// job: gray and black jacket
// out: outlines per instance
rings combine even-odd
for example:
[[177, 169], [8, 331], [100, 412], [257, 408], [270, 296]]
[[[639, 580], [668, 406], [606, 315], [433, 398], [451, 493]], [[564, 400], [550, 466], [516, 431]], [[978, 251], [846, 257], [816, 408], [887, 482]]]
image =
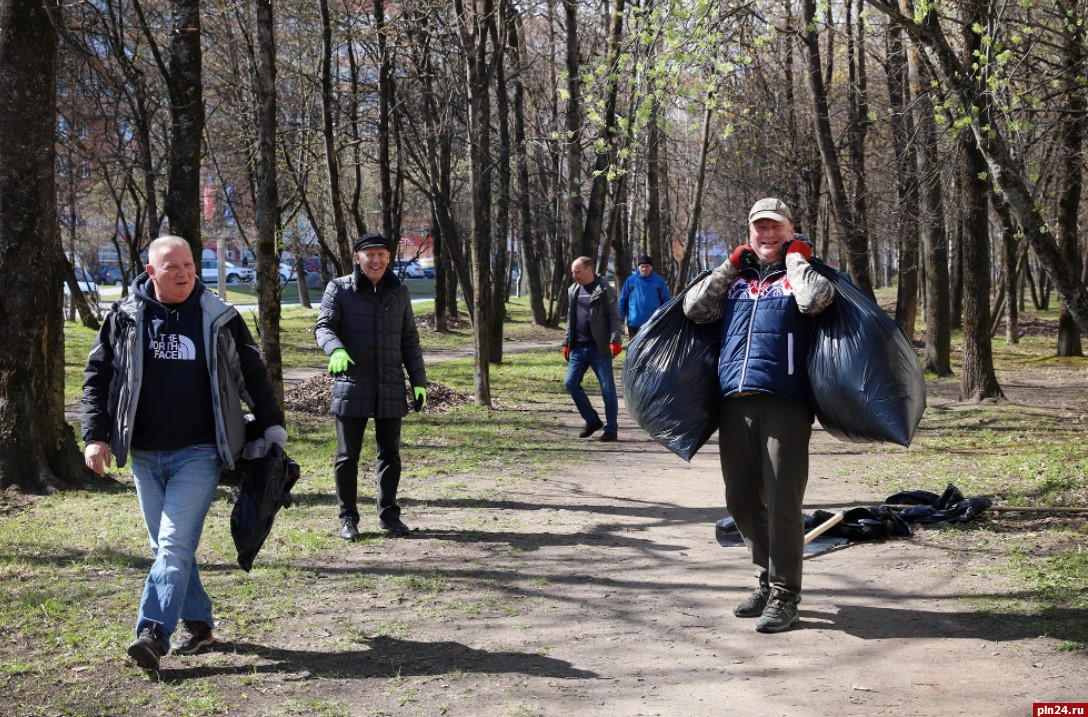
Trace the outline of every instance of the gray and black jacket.
[[[225, 469], [231, 470], [245, 443], [244, 415], [240, 401], [244, 401], [253, 413], [262, 432], [272, 425], [284, 425], [284, 418], [257, 346], [246, 324], [235, 308], [217, 298], [198, 281], [193, 292], [201, 292], [199, 301], [205, 342], [205, 359], [212, 389], [211, 403], [214, 416], [216, 446]], [[119, 467], [125, 466], [130, 448], [143, 377], [145, 343], [145, 316], [149, 304], [135, 292], [113, 305], [91, 348], [86, 366], [81, 405], [82, 431], [84, 442], [103, 441], [107, 443]], [[147, 287], [151, 280], [144, 272], [133, 282], [134, 288]]]
[[[610, 357], [609, 343], [621, 343], [622, 321], [619, 313], [617, 298], [615, 292], [604, 277], [596, 276], [596, 286], [590, 295], [589, 310], [590, 329], [596, 346], [602, 357]], [[575, 281], [568, 289], [568, 298], [565, 335], [563, 346], [574, 347], [575, 337], [573, 324], [575, 315], [575, 302], [580, 285]]]
[[372, 284], [356, 265], [353, 274], [332, 279], [325, 290], [315, 328], [317, 345], [329, 355], [339, 348], [345, 349], [353, 362], [346, 371], [335, 377], [331, 410], [334, 415], [348, 417], [402, 418], [409, 412], [404, 382], [406, 368], [412, 387], [427, 387], [426, 373], [408, 289], [391, 271], [387, 271], [377, 285]]

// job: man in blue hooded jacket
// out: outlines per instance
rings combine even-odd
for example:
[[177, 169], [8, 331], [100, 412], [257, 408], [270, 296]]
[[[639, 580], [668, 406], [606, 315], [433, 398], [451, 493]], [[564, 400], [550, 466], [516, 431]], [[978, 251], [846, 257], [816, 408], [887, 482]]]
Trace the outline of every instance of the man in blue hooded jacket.
[[670, 300], [670, 295], [665, 281], [654, 269], [651, 256], [645, 255], [638, 259], [637, 272], [624, 282], [619, 299], [619, 310], [628, 327], [628, 336], [632, 338], [658, 308]]

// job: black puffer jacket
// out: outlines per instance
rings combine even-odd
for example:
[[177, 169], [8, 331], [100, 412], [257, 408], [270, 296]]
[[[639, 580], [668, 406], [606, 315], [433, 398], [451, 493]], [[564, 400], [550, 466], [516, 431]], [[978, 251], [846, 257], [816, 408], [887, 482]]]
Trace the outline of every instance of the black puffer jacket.
[[331, 412], [338, 416], [355, 417], [400, 418], [409, 412], [404, 384], [405, 368], [413, 387], [426, 387], [426, 374], [408, 288], [389, 270], [375, 287], [356, 266], [353, 274], [330, 281], [324, 294], [315, 330], [318, 346], [330, 356], [337, 348], [344, 348], [353, 361], [346, 372], [335, 378]]

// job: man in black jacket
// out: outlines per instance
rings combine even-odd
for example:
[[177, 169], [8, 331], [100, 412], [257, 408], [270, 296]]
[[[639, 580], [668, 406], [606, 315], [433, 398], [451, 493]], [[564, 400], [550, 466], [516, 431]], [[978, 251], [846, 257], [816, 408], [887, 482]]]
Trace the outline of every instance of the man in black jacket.
[[402, 468], [399, 448], [402, 419], [408, 412], [403, 373], [407, 369], [418, 412], [426, 403], [426, 373], [408, 290], [389, 268], [390, 254], [387, 241], [381, 234], [367, 234], [353, 245], [354, 273], [334, 279], [326, 287], [315, 329], [317, 343], [330, 357], [328, 370], [335, 378], [331, 412], [336, 416], [337, 444], [335, 482], [341, 525], [339, 536], [347, 541], [358, 539], [357, 485], [359, 456], [368, 419], [374, 417], [377, 452], [377, 508], [381, 526], [393, 536], [405, 535], [409, 530], [400, 518], [401, 510], [396, 501]]
[[[217, 487], [221, 468], [232, 469], [243, 448], [245, 431], [240, 399], [249, 406], [266, 441], [285, 445], [287, 438], [283, 415], [258, 349], [243, 319], [234, 308], [217, 299], [196, 277], [196, 267], [188, 243], [178, 236], [164, 236], [150, 243], [146, 272], [135, 279], [131, 296], [114, 304], [88, 356], [81, 404], [86, 466], [103, 476], [114, 455], [120, 468], [131, 455], [133, 477], [154, 557], [140, 604], [136, 627], [137, 637], [127, 652], [144, 669], [156, 669], [167, 651], [191, 655], [212, 642], [212, 603], [201, 583], [195, 555], [205, 519]], [[169, 642], [180, 618], [184, 628], [180, 639]]]

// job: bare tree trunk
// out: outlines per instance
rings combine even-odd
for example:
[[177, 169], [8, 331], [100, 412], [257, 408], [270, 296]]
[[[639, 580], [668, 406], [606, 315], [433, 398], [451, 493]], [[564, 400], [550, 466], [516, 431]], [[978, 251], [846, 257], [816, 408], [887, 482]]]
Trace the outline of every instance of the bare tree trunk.
[[492, 408], [489, 365], [490, 361], [491, 259], [492, 246], [491, 203], [491, 169], [490, 144], [491, 109], [489, 87], [489, 71], [486, 48], [494, 15], [493, 0], [483, 0], [480, 9], [467, 10], [461, 0], [454, 0], [461, 40], [467, 59], [467, 85], [469, 104], [469, 165], [472, 190], [473, 226], [471, 246], [475, 311], [472, 316], [474, 341], [476, 350], [474, 372], [475, 404]]
[[827, 177], [830, 199], [833, 210], [844, 235], [843, 240], [848, 267], [856, 285], [868, 296], [874, 296], [869, 268], [869, 256], [868, 239], [849, 201], [831, 129], [826, 89], [821, 72], [821, 55], [816, 18], [816, 0], [803, 0], [805, 31], [801, 34], [805, 45], [808, 65], [807, 77], [813, 104], [816, 127], [816, 136]]
[[583, 232], [583, 212], [581, 180], [582, 149], [581, 144], [582, 127], [581, 106], [581, 75], [578, 30], [578, 0], [563, 0], [566, 18], [566, 42], [567, 100], [565, 145], [567, 150], [567, 192], [568, 234], [571, 257], [590, 256], [592, 249]]
[[919, 251], [917, 159], [914, 144], [909, 140], [914, 134], [914, 124], [910, 110], [911, 98], [907, 70], [906, 49], [902, 41], [902, 31], [894, 24], [889, 26], [887, 34], [888, 53], [886, 74], [891, 115], [890, 125], [891, 137], [895, 152], [896, 184], [898, 204], [896, 231], [899, 249], [899, 273], [895, 319], [910, 340], [914, 338], [917, 317], [919, 276]]
[[[985, 162], [971, 135], [964, 135], [962, 140], [963, 162], [961, 175], [963, 179], [963, 232], [961, 245], [964, 291], [963, 333], [964, 349], [960, 395], [961, 400], [1003, 399], [1004, 395], [994, 373], [990, 334], [990, 274], [988, 204], [990, 185], [985, 179]], [[969, 57], [982, 50], [980, 36], [972, 29], [975, 23], [985, 25], [987, 0], [975, 0], [971, 9], [974, 15], [970, 22], [965, 22], [964, 53]], [[980, 107], [980, 112], [989, 114], [989, 107]]]
[[200, 0], [173, 0], [173, 26], [170, 52], [168, 85], [172, 117], [168, 180], [165, 202], [165, 209], [171, 232], [186, 239], [192, 248], [194, 258], [202, 255], [200, 183], [201, 153], [205, 117], [202, 82], [202, 62]]
[[491, 23], [495, 76], [495, 85], [498, 138], [498, 146], [494, 162], [497, 174], [495, 210], [495, 236], [498, 242], [492, 257], [493, 281], [490, 316], [491, 323], [489, 361], [495, 365], [501, 365], [503, 361], [503, 340], [506, 306], [510, 293], [509, 257], [511, 200], [512, 185], [510, 167], [511, 152], [509, 100], [506, 79], [505, 48], [500, 43], [497, 23]]
[[652, 116], [648, 119], [646, 153], [646, 183], [645, 238], [647, 253], [651, 258], [654, 266], [664, 268], [662, 248], [665, 242], [661, 211], [661, 144], [662, 134], [659, 122], [659, 104], [655, 100], [652, 105]]
[[275, 28], [272, 0], [256, 0], [256, 26], [257, 40], [256, 89], [258, 130], [255, 176], [256, 264], [259, 311], [258, 323], [260, 330], [259, 340], [264, 360], [281, 406], [283, 405], [283, 370], [280, 339], [281, 306], [277, 238], [279, 221], [279, 202], [276, 159], [277, 135], [277, 110]]
[[[609, 46], [606, 59], [607, 73], [603, 136], [604, 147], [597, 147], [592, 183], [583, 236], [583, 247], [593, 253], [585, 253], [592, 258], [600, 256], [601, 232], [604, 221], [606, 200], [608, 193], [608, 171], [615, 157], [618, 138], [616, 123], [616, 111], [619, 89], [618, 65], [622, 38], [625, 0], [613, 0], [610, 21]], [[603, 273], [604, 267], [599, 267], [598, 273]]]
[[911, 60], [912, 93], [915, 97], [915, 120], [920, 148], [918, 155], [919, 197], [919, 209], [924, 259], [924, 278], [926, 333], [924, 368], [941, 376], [951, 376], [951, 325], [949, 292], [947, 236], [944, 227], [944, 198], [938, 160], [937, 134], [934, 118], [933, 89], [930, 85], [928, 74], [915, 51]]
[[990, 200], [1001, 225], [1003, 260], [1005, 271], [1002, 285], [1006, 299], [1004, 307], [1006, 326], [1006, 344], [1019, 344], [1018, 312], [1020, 303], [1016, 300], [1017, 294], [1018, 279], [1022, 270], [1020, 258], [1022, 255], [1010, 212], [1007, 204], [1000, 195], [995, 193]]
[[687, 282], [692, 255], [701, 219], [703, 194], [704, 190], [707, 159], [710, 143], [713, 112], [713, 104], [712, 97], [708, 97], [704, 109], [704, 115], [699, 157], [696, 173], [696, 180], [691, 199], [691, 205], [688, 212], [689, 222], [684, 249], [679, 269], [670, 290], [675, 295]]
[[[960, 400], [1004, 399], [1004, 395], [995, 375], [991, 348], [989, 307], [991, 266], [989, 246], [988, 198], [991, 188], [986, 178], [986, 163], [972, 135], [965, 135], [962, 143], [964, 156], [963, 177], [964, 215], [961, 256], [963, 269], [964, 299], [963, 325], [964, 347]], [[974, 0], [969, 9], [972, 15], [964, 25], [964, 54], [968, 59], [987, 51], [982, 46], [980, 35], [975, 31], [976, 26], [986, 26], [989, 0]], [[979, 107], [980, 112], [993, 120], [993, 114], [989, 105]]]
[[516, 69], [512, 80], [514, 87], [514, 149], [516, 162], [519, 228], [521, 244], [521, 255], [520, 270], [527, 283], [530, 303], [534, 323], [540, 326], [546, 325], [547, 319], [544, 303], [542, 273], [538, 237], [532, 218], [528, 150], [526, 134], [524, 73], [526, 69], [522, 49], [522, 25], [520, 17], [511, 3], [503, 3], [510, 14], [507, 22], [510, 47], [515, 58]]
[[[1062, 22], [1065, 44], [1064, 61], [1065, 92], [1069, 103], [1059, 126], [1058, 143], [1064, 148], [1060, 155], [1062, 180], [1058, 203], [1057, 227], [1059, 248], [1074, 273], [1081, 274], [1084, 259], [1079, 247], [1078, 217], [1083, 187], [1083, 151], [1087, 104], [1082, 83], [1086, 51], [1082, 32], [1074, 31], [1068, 22]], [[1081, 334], [1063, 296], [1059, 303], [1059, 317], [1057, 355], [1067, 357], [1084, 355], [1081, 343]], [[1084, 12], [1084, 4], [1073, 0], [1058, 0], [1064, 18], [1073, 18]]]
[[61, 22], [56, 4], [49, 7], [58, 14], [51, 19], [44, 1], [0, 0], [0, 97], [7, 98], [0, 106], [0, 251], [0, 279], [4, 287], [4, 310], [0, 312], [0, 327], [6, 340], [0, 343], [0, 471], [0, 490], [11, 488], [38, 493], [79, 486], [93, 475], [85, 469], [72, 431], [64, 419], [64, 338], [62, 308], [62, 248], [57, 224], [55, 179], [57, 25]]
[[[951, 234], [948, 241], [949, 251], [949, 286], [951, 327], [954, 332], [963, 328], [963, 261], [961, 249], [966, 231], [964, 213], [957, 210], [966, 202], [963, 196], [967, 190], [959, 185], [966, 180], [958, 171], [951, 171], [950, 200], [945, 205], [950, 215], [945, 218], [951, 226]], [[959, 149], [962, 153], [963, 147], [961, 142]]]
[[378, 165], [381, 197], [382, 232], [389, 242], [399, 242], [399, 232], [394, 233], [394, 197], [391, 168], [390, 137], [391, 128], [390, 123], [391, 107], [394, 100], [394, 82], [392, 65], [387, 45], [385, 16], [384, 9], [385, 0], [373, 0], [373, 10], [378, 57], [378, 90], [379, 102], [378, 125], [378, 140], [379, 144]]
[[335, 143], [335, 128], [333, 108], [333, 93], [332, 70], [333, 55], [332, 24], [328, 0], [319, 0], [322, 25], [321, 96], [325, 159], [333, 219], [336, 251], [335, 255], [338, 263], [337, 274], [349, 273], [353, 263], [351, 242], [349, 241], [342, 204], [340, 185], [339, 166]]
[[434, 331], [441, 333], [449, 332], [448, 319], [447, 287], [449, 263], [440, 224], [432, 208], [431, 215], [430, 235], [432, 242], [432, 251], [435, 262], [434, 309]]
[[865, 147], [869, 115], [867, 96], [867, 78], [864, 43], [864, 19], [861, 12], [863, 0], [857, 0], [859, 12], [856, 26], [851, 20], [852, 0], [846, 3], [846, 24], [848, 43], [848, 122], [847, 143], [849, 150], [849, 169], [853, 179], [853, 192], [850, 198], [850, 211], [855, 227], [854, 231], [860, 235], [860, 240], [854, 239], [855, 246], [851, 247], [848, 234], [847, 248], [849, 257], [851, 253], [863, 250], [870, 271], [876, 268], [871, 261], [871, 253], [868, 244], [866, 158]]

